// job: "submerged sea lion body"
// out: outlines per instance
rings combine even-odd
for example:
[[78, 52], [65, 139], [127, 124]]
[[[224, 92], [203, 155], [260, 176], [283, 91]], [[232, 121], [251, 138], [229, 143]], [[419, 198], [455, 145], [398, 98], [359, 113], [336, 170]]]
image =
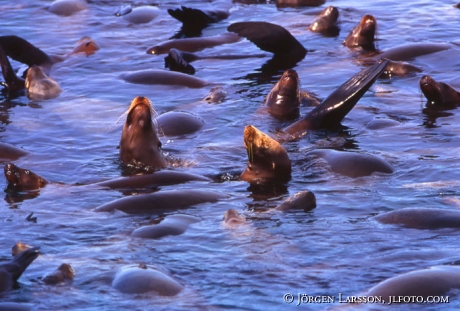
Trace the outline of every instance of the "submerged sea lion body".
[[151, 85], [149, 84], [172, 85], [183, 86], [193, 88], [200, 88], [209, 85], [210, 83], [202, 79], [178, 72], [175, 72], [163, 70], [143, 70], [127, 73], [122, 74], [121, 78], [130, 83], [140, 84], [144, 84]]
[[240, 175], [240, 179], [251, 183], [280, 182], [286, 182], [290, 180], [291, 176], [291, 162], [284, 148], [275, 140], [251, 125], [247, 125], [244, 131], [244, 143], [247, 150], [248, 158], [248, 163], [244, 172]]
[[145, 238], [156, 239], [171, 235], [179, 235], [185, 232], [189, 226], [189, 225], [200, 221], [201, 219], [193, 216], [181, 214], [177, 214], [175, 215], [170, 215], [162, 219], [160, 223], [141, 227], [133, 231], [131, 235], [136, 237]]
[[25, 150], [21, 149], [9, 144], [0, 142], [0, 161], [9, 161], [16, 160], [19, 158], [28, 154]]
[[26, 78], [25, 83], [26, 92], [29, 99], [36, 100], [41, 100], [54, 98], [58, 96], [62, 91], [58, 83], [53, 79], [46, 74], [41, 67], [37, 66], [33, 66], [28, 69]]
[[406, 208], [385, 213], [372, 217], [372, 219], [384, 224], [399, 224], [409, 228], [426, 229], [453, 228], [460, 228], [460, 210], [453, 210], [430, 208]]
[[221, 199], [228, 197], [219, 193], [201, 190], [172, 190], [170, 191], [162, 191], [150, 194], [137, 195], [125, 197], [105, 204], [98, 207], [94, 210], [97, 212], [103, 211], [108, 212], [115, 210], [119, 210], [125, 213], [132, 214], [156, 214], [174, 210], [187, 208], [198, 204], [210, 202], [216, 202]]
[[204, 120], [197, 116], [190, 113], [177, 111], [172, 111], [159, 115], [155, 120], [158, 127], [158, 132], [166, 136], [177, 136], [189, 134], [193, 133], [201, 129], [204, 124]]
[[265, 100], [265, 104], [268, 108], [268, 112], [275, 118], [283, 120], [295, 118], [299, 116], [300, 97], [299, 78], [297, 72], [292, 69], [286, 70], [267, 96]]
[[371, 175], [375, 172], [385, 173], [389, 174], [393, 173], [393, 169], [391, 165], [381, 158], [374, 155], [351, 152], [338, 151], [330, 149], [318, 149], [309, 152], [305, 155], [309, 156], [312, 155], [325, 159], [330, 166], [332, 171], [339, 174], [354, 178]]
[[297, 193], [287, 199], [277, 206], [275, 210], [282, 211], [290, 211], [301, 210], [308, 211], [314, 209], [316, 206], [316, 198], [314, 194], [309, 191], [305, 190]]
[[438, 82], [428, 75], [424, 75], [420, 80], [420, 88], [422, 92], [427, 99], [427, 107], [437, 109], [452, 109], [460, 105], [460, 93], [455, 89], [449, 85], [443, 82]]
[[333, 128], [339, 126], [343, 119], [370, 87], [384, 70], [389, 62], [385, 60], [368, 67], [364, 69], [346, 82], [331, 94], [317, 106], [306, 116], [287, 127], [282, 131], [296, 137], [302, 136], [308, 129]]
[[48, 274], [41, 280], [45, 283], [51, 285], [59, 284], [68, 280], [72, 280], [75, 276], [75, 272], [73, 268], [72, 268], [70, 264], [65, 263], [60, 265], [57, 269], [49, 274]]
[[381, 296], [387, 302], [389, 302], [391, 296], [403, 296], [408, 297], [413, 296], [426, 298], [429, 296], [439, 296], [444, 295], [451, 290], [456, 289], [460, 289], [460, 267], [456, 266], [449, 266], [435, 266], [428, 269], [418, 270], [407, 273], [390, 278], [378, 284], [367, 291], [365, 295], [372, 296]]
[[157, 17], [160, 13], [160, 9], [154, 6], [146, 5], [140, 6], [133, 8], [129, 5], [128, 6], [124, 5], [120, 10], [115, 13], [115, 16], [121, 16], [125, 20], [131, 23], [136, 24], [141, 24], [148, 23]]
[[149, 100], [145, 97], [140, 96], [133, 99], [129, 108], [127, 117], [122, 132], [120, 143], [120, 159], [123, 165], [131, 165], [135, 167], [140, 167], [149, 170], [157, 170], [166, 167], [166, 160], [161, 150], [161, 143], [157, 135], [157, 131], [152, 121], [152, 115], [153, 109]]
[[329, 6], [320, 13], [315, 19], [309, 28], [313, 32], [317, 32], [329, 36], [334, 36], [338, 35], [340, 30], [338, 26], [338, 22], [339, 12], [337, 8], [333, 6]]
[[69, 16], [77, 12], [84, 10], [88, 8], [88, 3], [84, 0], [57, 0], [53, 2], [52, 2], [49, 8], [48, 7], [48, 11], [54, 14], [62, 16]]
[[39, 253], [39, 247], [35, 247], [26, 250], [21, 253], [15, 257], [12, 261], [6, 263], [0, 264], [0, 292], [6, 291], [12, 289], [15, 284], [19, 278], [29, 265], [38, 257]]
[[155, 269], [149, 268], [144, 265], [139, 265], [138, 267], [128, 266], [120, 269], [115, 276], [112, 282], [112, 287], [113, 287], [121, 292], [131, 294], [139, 294], [149, 292], [155, 292], [160, 295], [165, 296], [174, 296], [181, 292], [183, 288], [181, 284], [169, 276]]

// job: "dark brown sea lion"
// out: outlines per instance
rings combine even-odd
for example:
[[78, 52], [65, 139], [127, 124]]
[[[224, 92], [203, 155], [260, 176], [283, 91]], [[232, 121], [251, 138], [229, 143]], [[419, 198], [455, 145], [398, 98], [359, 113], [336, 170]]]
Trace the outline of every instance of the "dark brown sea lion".
[[438, 43], [414, 43], [410, 44], [404, 45], [388, 49], [377, 56], [380, 58], [388, 59], [394, 61], [408, 61], [412, 60], [417, 57], [438, 52], [445, 50], [450, 49], [450, 45], [446, 44]]
[[434, 266], [427, 269], [419, 270], [414, 271], [393, 277], [381, 282], [367, 291], [364, 295], [371, 296], [381, 296], [385, 303], [392, 303], [405, 302], [402, 300], [393, 301], [399, 297], [422, 297], [426, 299], [429, 296], [441, 296], [454, 289], [460, 289], [460, 267], [456, 266]]
[[434, 80], [431, 76], [425, 75], [420, 79], [420, 88], [422, 92], [427, 99], [427, 108], [442, 109], [452, 109], [457, 107], [460, 103], [460, 92], [459, 92], [449, 85], [443, 82], [438, 82]]
[[15, 257], [24, 251], [28, 249], [32, 248], [32, 247], [28, 245], [21, 242], [17, 242], [12, 248], [12, 256]]
[[144, 84], [151, 85], [149, 84], [172, 85], [183, 86], [193, 88], [199, 88], [210, 85], [210, 83], [202, 79], [178, 72], [175, 72], [163, 70], [143, 70], [127, 73], [122, 73], [121, 78], [130, 83], [140, 84]]
[[203, 127], [204, 123], [203, 119], [197, 116], [190, 113], [177, 111], [171, 111], [160, 115], [155, 119], [159, 134], [162, 134], [166, 136], [179, 136], [193, 133], [199, 130]]
[[201, 50], [219, 45], [237, 42], [237, 41], [242, 40], [240, 36], [231, 32], [227, 32], [219, 35], [206, 37], [194, 38], [176, 39], [167, 41], [155, 46], [148, 49], [146, 54], [163, 54], [168, 53], [170, 49], [175, 48], [182, 51], [191, 52], [196, 52]]
[[246, 223], [246, 219], [239, 213], [234, 209], [230, 209], [226, 211], [223, 217], [223, 221], [226, 225], [233, 226], [242, 224]]
[[377, 22], [374, 16], [370, 15], [365, 15], [361, 20], [359, 24], [354, 28], [346, 38], [343, 43], [346, 46], [352, 48], [361, 48], [366, 51], [375, 51], [376, 49], [374, 43], [375, 34], [377, 26]]
[[201, 10], [182, 6], [178, 9], [168, 9], [168, 13], [174, 18], [183, 23], [182, 24], [181, 33], [187, 36], [200, 35], [202, 29], [206, 28], [209, 24], [218, 22], [229, 17], [229, 10], [221, 10], [217, 9], [213, 10]]
[[331, 128], [339, 126], [342, 120], [354, 106], [384, 70], [388, 64], [388, 60], [383, 60], [362, 70], [342, 85], [325, 99], [306, 116], [287, 127], [282, 131], [296, 137], [301, 137], [308, 129]]
[[4, 167], [4, 173], [6, 178], [8, 182], [8, 186], [20, 191], [23, 190], [35, 190], [44, 187], [48, 184], [47, 180], [35, 173], [29, 170], [20, 168], [15, 165], [11, 163], [7, 163]]
[[297, 72], [292, 69], [286, 70], [267, 96], [265, 100], [265, 104], [268, 108], [268, 112], [274, 117], [278, 119], [285, 120], [297, 118], [299, 115], [299, 108], [301, 99], [300, 96], [299, 78]]
[[460, 210], [453, 210], [430, 208], [406, 208], [385, 213], [384, 213], [371, 218], [383, 224], [399, 224], [409, 228], [426, 229], [453, 228], [460, 228]]
[[150, 194], [145, 194], [125, 197], [105, 204], [100, 206], [95, 209], [96, 212], [110, 212], [114, 210], [119, 210], [128, 214], [156, 214], [179, 209], [183, 209], [203, 203], [212, 202], [216, 202], [221, 199], [228, 197], [222, 193], [200, 190], [172, 190], [170, 191], [162, 191]]
[[291, 176], [291, 162], [284, 148], [275, 140], [251, 125], [245, 126], [244, 135], [244, 143], [247, 150], [248, 158], [247, 169], [240, 175], [240, 179], [252, 183], [281, 182], [286, 182], [290, 180]]
[[332, 172], [354, 178], [371, 175], [376, 172], [386, 173], [389, 174], [393, 173], [393, 168], [388, 162], [381, 158], [374, 155], [351, 152], [338, 151], [330, 149], [317, 149], [307, 153], [306, 155], [319, 157], [327, 161], [328, 165], [330, 165]]
[[113, 287], [121, 292], [131, 294], [139, 294], [149, 292], [155, 292], [160, 295], [165, 296], [175, 296], [185, 288], [178, 282], [169, 276], [155, 269], [149, 268], [145, 265], [140, 265], [136, 267], [132, 266], [123, 267], [119, 270], [112, 281], [112, 287]]
[[317, 32], [327, 36], [337, 36], [340, 30], [338, 24], [339, 11], [335, 6], [330, 6], [325, 9], [318, 15], [317, 15], [312, 23], [309, 28], [313, 32]]
[[153, 108], [150, 102], [146, 97], [139, 96], [134, 98], [128, 110], [127, 118], [123, 128], [120, 143], [120, 159], [123, 165], [132, 166], [138, 168], [143, 168], [148, 171], [157, 170], [166, 167], [166, 160], [161, 149], [161, 143], [157, 135], [157, 131], [152, 121]]
[[6, 263], [0, 264], [0, 292], [6, 291], [12, 289], [16, 285], [17, 281], [22, 274], [26, 269], [39, 255], [39, 247], [35, 247], [26, 250], [21, 253], [17, 256], [11, 261]]
[[380, 78], [391, 78], [394, 76], [405, 76], [424, 71], [422, 69], [415, 66], [406, 62], [398, 61], [392, 61], [390, 60], [387, 66], [384, 71], [381, 75]]
[[72, 280], [75, 276], [75, 272], [73, 268], [72, 268], [70, 264], [65, 263], [60, 265], [57, 269], [49, 274], [48, 274], [41, 280], [45, 283], [51, 285], [59, 284], [68, 280]]
[[158, 223], [146, 226], [143, 226], [133, 231], [131, 235], [137, 237], [143, 238], [156, 239], [171, 235], [179, 235], [185, 232], [189, 226], [189, 225], [200, 221], [201, 219], [193, 216], [182, 214], [177, 214], [175, 215], [170, 215], [162, 218], [160, 223]]
[[285, 212], [290, 211], [300, 210], [309, 211], [316, 207], [316, 199], [315, 194], [307, 190], [305, 190], [297, 193], [287, 199], [274, 209]]
[[309, 6], [319, 6], [325, 3], [325, 0], [276, 0], [275, 2], [277, 7], [290, 7]]
[[32, 66], [27, 70], [27, 74], [25, 82], [26, 93], [28, 98], [32, 100], [42, 100], [54, 98], [58, 96], [62, 91], [62, 90], [57, 82], [46, 74], [41, 67], [37, 66]]
[[9, 144], [0, 142], [0, 161], [7, 161], [16, 160], [19, 158], [28, 154], [25, 150], [21, 149]]

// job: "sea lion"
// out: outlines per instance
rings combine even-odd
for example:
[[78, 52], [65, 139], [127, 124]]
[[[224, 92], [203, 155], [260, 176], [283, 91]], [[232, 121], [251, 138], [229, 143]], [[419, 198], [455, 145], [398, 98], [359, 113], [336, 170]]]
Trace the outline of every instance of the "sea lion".
[[172, 85], [183, 86], [193, 88], [200, 88], [205, 86], [210, 85], [210, 83], [202, 79], [178, 72], [174, 72], [163, 70], [141, 70], [128, 73], [123, 73], [120, 77], [124, 80], [130, 83], [139, 84], [145, 84], [149, 85], [153, 84], [168, 85]]
[[21, 149], [9, 144], [0, 142], [0, 161], [10, 161], [15, 160], [28, 154], [25, 150]]
[[270, 114], [274, 117], [281, 120], [285, 120], [297, 118], [299, 116], [300, 96], [299, 78], [297, 72], [292, 69], [286, 70], [267, 96], [265, 100], [265, 104]]
[[23, 91], [25, 87], [25, 81], [23, 78], [19, 78], [14, 71], [9, 60], [5, 51], [1, 45], [0, 47], [0, 64], [4, 80], [5, 81], [1, 83], [5, 88], [8, 94], [16, 94], [21, 91]]
[[244, 144], [247, 150], [248, 158], [247, 167], [240, 176], [240, 179], [252, 183], [280, 182], [283, 183], [289, 181], [291, 177], [291, 162], [284, 148], [275, 140], [251, 125], [245, 126], [244, 135]]
[[203, 119], [197, 116], [187, 112], [175, 111], [170, 111], [165, 113], [158, 116], [155, 120], [158, 128], [158, 132], [166, 136], [179, 136], [193, 133], [201, 129], [205, 123]]
[[17, 242], [12, 248], [12, 256], [15, 257], [24, 251], [28, 249], [32, 248], [32, 247], [28, 245], [21, 242]]
[[183, 209], [203, 203], [212, 202], [216, 202], [221, 199], [228, 197], [221, 193], [202, 190], [171, 190], [169, 191], [162, 191], [150, 194], [143, 194], [125, 197], [107, 203], [95, 208], [95, 212], [110, 212], [114, 210], [119, 210], [128, 214], [156, 214], [179, 209]]
[[325, 9], [318, 15], [317, 15], [312, 23], [308, 29], [313, 32], [317, 32], [327, 36], [337, 36], [340, 30], [338, 24], [339, 11], [335, 6], [330, 6]]
[[160, 223], [140, 227], [132, 232], [131, 236], [143, 238], [156, 239], [171, 235], [180, 235], [186, 231], [189, 225], [200, 221], [201, 219], [193, 216], [182, 214], [177, 214], [175, 215], [170, 215], [160, 219]]
[[460, 228], [460, 210], [452, 210], [432, 208], [407, 208], [388, 212], [372, 217], [372, 219], [384, 224], [399, 224], [409, 228], [424, 229], [454, 228]]
[[319, 6], [325, 3], [325, 0], [276, 0], [275, 2], [277, 7], [290, 7], [309, 6]]
[[200, 35], [202, 29], [206, 28], [209, 24], [218, 22], [229, 17], [229, 10], [222, 10], [218, 9], [210, 10], [202, 10], [181, 6], [181, 8], [175, 9], [168, 9], [168, 13], [174, 18], [183, 23], [180, 33], [187, 36], [191, 36]]
[[58, 96], [62, 91], [62, 90], [57, 82], [46, 74], [41, 67], [37, 66], [32, 66], [27, 70], [27, 74], [25, 82], [26, 93], [28, 98], [32, 100], [42, 100], [54, 98]]
[[450, 49], [451, 46], [447, 44], [437, 43], [414, 43], [410, 44], [404, 45], [388, 49], [382, 52], [377, 56], [378, 58], [387, 59], [394, 61], [408, 61], [412, 60], [417, 57], [438, 52]]
[[171, 48], [175, 48], [183, 51], [190, 52], [195, 52], [200, 51], [204, 49], [213, 47], [219, 45], [237, 42], [237, 41], [242, 40], [240, 36], [236, 34], [231, 32], [227, 32], [219, 35], [206, 37], [194, 38], [177, 39], [166, 41], [150, 48], [147, 50], [147, 54], [163, 54], [168, 53]]
[[319, 157], [327, 161], [328, 165], [330, 165], [332, 172], [354, 178], [371, 175], [376, 172], [386, 173], [389, 174], [393, 173], [393, 168], [387, 161], [375, 155], [352, 152], [337, 151], [330, 149], [317, 149], [307, 153], [306, 156], [314, 156]]
[[120, 159], [123, 165], [130, 166], [137, 168], [141, 168], [147, 171], [151, 171], [160, 169], [166, 167], [166, 160], [161, 149], [162, 145], [157, 135], [156, 129], [152, 121], [153, 108], [150, 102], [146, 97], [138, 96], [131, 103], [127, 113], [127, 117], [123, 128], [120, 143]]
[[406, 62], [398, 61], [392, 61], [390, 60], [387, 66], [382, 74], [381, 74], [379, 78], [391, 78], [394, 76], [400, 76], [400, 77], [424, 71], [422, 69]]
[[121, 7], [115, 14], [115, 16], [120, 17], [129, 22], [133, 24], [141, 24], [148, 23], [154, 19], [160, 14], [160, 10], [158, 7], [149, 5], [144, 5], [133, 8], [130, 4]]
[[230, 209], [225, 212], [223, 217], [223, 221], [226, 225], [233, 226], [242, 224], [246, 223], [246, 219], [239, 213], [235, 210], [234, 209]]
[[68, 280], [72, 280], [75, 276], [75, 272], [71, 265], [66, 263], [63, 263], [54, 271], [49, 274], [48, 274], [41, 280], [45, 283], [51, 285], [59, 284]]
[[69, 16], [77, 12], [84, 10], [88, 8], [87, 2], [84, 0], [57, 0], [53, 2], [52, 2], [48, 9], [48, 11], [54, 14], [62, 16]]
[[376, 49], [374, 43], [375, 34], [377, 26], [377, 22], [374, 16], [368, 14], [363, 17], [358, 25], [353, 28], [342, 44], [346, 46], [352, 48], [360, 48], [366, 51], [375, 51]]
[[289, 211], [293, 211], [301, 209], [305, 211], [310, 211], [316, 207], [316, 199], [315, 194], [307, 190], [305, 190], [297, 193], [287, 199], [275, 208], [276, 210], [285, 212]]
[[444, 295], [451, 290], [456, 289], [460, 289], [460, 267], [456, 266], [444, 266], [434, 266], [427, 269], [413, 271], [390, 278], [378, 284], [370, 289], [366, 292], [366, 296], [381, 296], [386, 303], [402, 302], [404, 301], [394, 301], [390, 299], [393, 297], [422, 297], [426, 299], [429, 296], [439, 296]]
[[285, 128], [282, 131], [295, 137], [299, 137], [305, 134], [308, 129], [331, 128], [338, 127], [343, 119], [370, 87], [384, 70], [388, 64], [388, 60], [382, 60], [377, 63], [362, 70], [342, 85], [325, 99], [308, 114], [306, 116]]
[[6, 263], [0, 264], [0, 292], [6, 291], [12, 289], [16, 285], [17, 281], [22, 274], [26, 269], [39, 255], [39, 247], [35, 247], [26, 250], [21, 253], [15, 257], [12, 261]]
[[440, 109], [452, 109], [457, 107], [460, 103], [460, 92], [459, 92], [451, 86], [443, 82], [438, 82], [434, 80], [431, 76], [425, 75], [420, 79], [420, 88], [422, 92], [427, 99], [427, 108]]
[[112, 282], [112, 287], [123, 293], [134, 294], [139, 294], [153, 291], [162, 296], [174, 296], [181, 292], [183, 288], [181, 284], [169, 276], [157, 270], [142, 264], [136, 267], [130, 266], [122, 267], [116, 274]]
[[35, 173], [29, 170], [20, 168], [15, 165], [11, 163], [7, 163], [4, 167], [4, 173], [6, 178], [8, 182], [8, 187], [10, 187], [20, 191], [25, 190], [34, 190], [45, 187], [48, 183], [48, 181], [42, 177]]

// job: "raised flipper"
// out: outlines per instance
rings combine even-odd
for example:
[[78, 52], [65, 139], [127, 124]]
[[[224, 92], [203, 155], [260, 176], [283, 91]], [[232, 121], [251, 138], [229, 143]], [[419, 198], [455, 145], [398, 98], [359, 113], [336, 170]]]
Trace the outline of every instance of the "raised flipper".
[[294, 136], [299, 136], [308, 129], [331, 128], [338, 127], [343, 119], [351, 110], [384, 70], [388, 63], [388, 60], [383, 60], [371, 66], [364, 69], [346, 82], [331, 94], [319, 105], [312, 110], [308, 115], [282, 130]]
[[168, 9], [168, 13], [174, 18], [178, 20], [183, 23], [183, 28], [192, 28], [198, 30], [205, 28], [208, 24], [217, 22], [223, 19], [226, 19], [229, 15], [228, 11], [218, 10], [209, 11], [190, 8], [183, 6], [179, 9]]
[[24, 79], [18, 78], [11, 65], [4, 49], [0, 45], [0, 63], [3, 76], [5, 81], [0, 84], [4, 85], [9, 93], [16, 93], [25, 89], [25, 83]]
[[18, 279], [30, 264], [38, 257], [39, 253], [39, 247], [35, 247], [26, 250], [18, 255], [11, 261], [0, 265], [0, 276], [1, 274], [0, 283], [0, 292], [11, 289], [14, 285]]
[[265, 22], [238, 22], [230, 25], [227, 29], [228, 31], [237, 33], [238, 35], [246, 38], [261, 49], [269, 52], [274, 53], [275, 57], [284, 57], [294, 58], [298, 61], [304, 58], [307, 53], [307, 51], [297, 39], [287, 30], [281, 26]]
[[53, 63], [48, 55], [44, 52], [27, 41], [17, 36], [11, 35], [9, 36], [0, 36], [0, 46], [6, 51], [6, 55], [10, 57], [16, 61], [23, 63], [29, 66], [29, 67], [35, 65], [40, 66]]
[[[169, 50], [168, 55], [165, 59], [165, 68], [169, 68], [171, 70], [193, 75], [195, 72], [195, 68], [191, 65], [188, 62], [185, 58], [186, 58], [185, 52], [183, 52], [174, 48], [173, 48]], [[189, 53], [186, 54], [194, 55], [195, 54]]]

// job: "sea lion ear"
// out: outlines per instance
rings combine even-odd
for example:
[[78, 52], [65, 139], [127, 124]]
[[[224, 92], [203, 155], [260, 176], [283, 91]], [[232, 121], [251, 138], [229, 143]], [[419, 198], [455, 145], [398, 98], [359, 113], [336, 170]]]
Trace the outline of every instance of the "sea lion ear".
[[265, 22], [238, 22], [230, 25], [227, 29], [230, 32], [234, 32], [252, 42], [261, 49], [275, 54], [275, 56], [294, 55], [301, 59], [307, 54], [307, 50], [302, 45], [290, 32], [281, 26]]

